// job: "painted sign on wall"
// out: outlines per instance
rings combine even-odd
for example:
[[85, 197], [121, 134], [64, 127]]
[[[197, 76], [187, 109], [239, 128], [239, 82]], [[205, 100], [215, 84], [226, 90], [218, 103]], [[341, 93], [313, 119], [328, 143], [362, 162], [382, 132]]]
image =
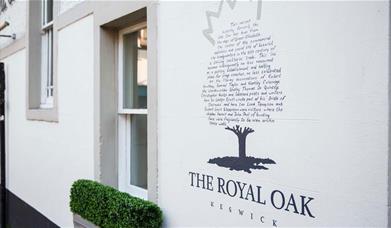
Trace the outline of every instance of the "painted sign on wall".
[[[387, 26], [381, 27], [389, 20], [383, 3], [290, 2], [228, 1], [201, 3], [165, 3], [160, 5], [160, 23], [159, 94], [159, 202], [165, 213], [167, 226], [236, 226], [385, 226], [387, 217], [387, 169], [385, 161], [388, 149], [386, 141], [387, 123], [387, 89], [386, 85], [388, 65], [383, 61], [368, 61], [374, 58], [387, 59], [383, 46], [388, 43]], [[172, 36], [179, 28], [182, 32], [180, 36]], [[380, 122], [384, 124], [384, 130], [379, 130]], [[369, 32], [362, 32], [364, 26]]]
[[[213, 25], [209, 23], [209, 28], [204, 30], [204, 34], [214, 48], [206, 73], [206, 81], [202, 88], [201, 97], [205, 105], [204, 110], [208, 118], [209, 124], [231, 132], [236, 136], [231, 140], [237, 140], [238, 144], [236, 156], [213, 157], [207, 162], [234, 171], [242, 171], [250, 174], [255, 170], [265, 173], [269, 166], [276, 168], [276, 162], [271, 158], [262, 157], [262, 147], [255, 151], [246, 151], [246, 139], [256, 134], [255, 128], [250, 128], [248, 124], [261, 128], [265, 124], [272, 124], [276, 121], [273, 117], [274, 113], [283, 112], [287, 96], [280, 86], [283, 80], [283, 71], [278, 62], [278, 54], [277, 45], [270, 34], [263, 32], [259, 23], [261, 16], [261, 1], [258, 1], [257, 18], [250, 18], [245, 20], [228, 22], [216, 39], [212, 37], [211, 29]], [[275, 209], [315, 218], [311, 208], [311, 202], [315, 199], [310, 196], [285, 193], [281, 190], [275, 189], [270, 192], [265, 192], [261, 185], [205, 174], [189, 171], [190, 187], [213, 191], [240, 200], [244, 200], [264, 206], [269, 206]], [[251, 220], [257, 220], [261, 223], [265, 223], [264, 215], [254, 215], [254, 212], [248, 212]], [[277, 226], [277, 219], [271, 219], [267, 225]], [[211, 11], [206, 12], [208, 23], [213, 15]], [[223, 204], [218, 205], [211, 201], [210, 206], [223, 208]], [[236, 2], [232, 1], [228, 4], [234, 10]], [[237, 214], [242, 215], [246, 209], [240, 209]], [[219, 9], [221, 12], [224, 1], [221, 1]], [[232, 206], [227, 209], [232, 213]], [[232, 154], [231, 150], [226, 154]], [[221, 14], [218, 10], [216, 14]]]

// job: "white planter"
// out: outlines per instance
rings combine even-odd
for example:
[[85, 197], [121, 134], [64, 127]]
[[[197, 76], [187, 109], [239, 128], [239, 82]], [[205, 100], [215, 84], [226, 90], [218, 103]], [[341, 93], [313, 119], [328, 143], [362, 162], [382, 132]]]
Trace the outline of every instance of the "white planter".
[[73, 218], [74, 228], [100, 228], [89, 221], [84, 219], [79, 215], [77, 214], [73, 214]]

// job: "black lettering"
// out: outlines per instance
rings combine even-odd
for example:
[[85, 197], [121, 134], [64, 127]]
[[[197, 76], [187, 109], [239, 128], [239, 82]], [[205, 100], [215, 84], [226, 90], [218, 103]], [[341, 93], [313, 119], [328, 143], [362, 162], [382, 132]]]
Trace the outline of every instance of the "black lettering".
[[[233, 122], [244, 121], [249, 122], [273, 122], [272, 114], [284, 111], [285, 93], [280, 87], [282, 79], [282, 70], [275, 61], [277, 54], [277, 48], [271, 36], [266, 36], [261, 33], [260, 29], [251, 23], [245, 24], [247, 25], [230, 28], [223, 31], [224, 35], [217, 37], [216, 44], [216, 48], [211, 57], [206, 72], [207, 79], [205, 84], [203, 84], [201, 97], [204, 101], [207, 116], [210, 124], [225, 126]], [[245, 196], [241, 195], [242, 200]]]
[[[227, 180], [226, 189], [226, 190], [229, 196], [234, 197], [237, 193], [237, 187], [235, 182], [231, 180], [229, 180], [228, 182]], [[230, 184], [231, 182], [234, 188], [234, 193], [232, 194], [231, 195], [230, 188]]]
[[243, 186], [241, 186], [242, 183], [238, 181], [236, 181], [238, 185], [240, 192], [240, 198], [243, 199], [243, 191], [244, 187], [248, 184], [244, 183], [243, 182]]
[[224, 188], [225, 180], [222, 178], [218, 177], [218, 191], [219, 193], [223, 193], [226, 194], [226, 191], [225, 193]]
[[257, 186], [258, 197], [257, 202], [264, 205], [266, 204], [266, 200], [261, 201], [261, 198], [260, 200], [261, 196], [261, 192], [260, 189], [261, 191], [261, 186]]
[[191, 181], [190, 185], [193, 186], [194, 186], [194, 182], [193, 181], [194, 179], [193, 178], [195, 174], [194, 172], [189, 172], [190, 178], [191, 176]]
[[[284, 207], [285, 203], [285, 198], [282, 192], [278, 190], [274, 190], [271, 195], [271, 201], [273, 206], [277, 209], [282, 209]], [[278, 193], [281, 197], [281, 206], [276, 206], [275, 201], [275, 194]]]
[[[205, 188], [205, 175], [203, 174], [200, 175], [199, 173], [196, 174], [197, 178], [197, 187], [200, 187], [200, 181], [202, 184], [202, 188]], [[201, 176], [202, 178], [199, 177]]]
[[212, 191], [213, 191], [212, 180], [213, 182], [213, 177], [209, 175], [207, 175], [207, 184], [206, 189]]
[[293, 206], [294, 211], [293, 212], [298, 214], [297, 206], [296, 205], [293, 194], [291, 194], [285, 209], [287, 211], [289, 211], [289, 207], [292, 206]]
[[248, 197], [251, 196], [253, 202], [255, 202], [254, 195], [253, 194], [253, 190], [251, 185], [249, 185], [249, 187], [247, 191], [247, 194], [245, 199], [248, 200]]
[[306, 213], [305, 213], [307, 210], [308, 215], [313, 218], [315, 218], [315, 216], [313, 216], [310, 210], [307, 205], [308, 203], [314, 199], [315, 198], [309, 197], [308, 196], [308, 200], [305, 202], [304, 202], [306, 197], [304, 196], [300, 196], [301, 198], [301, 204], [302, 206], [301, 215], [304, 215], [305, 217]]
[[238, 212], [239, 210], [239, 215], [243, 215], [244, 211], [245, 210], [240, 210], [239, 208]]

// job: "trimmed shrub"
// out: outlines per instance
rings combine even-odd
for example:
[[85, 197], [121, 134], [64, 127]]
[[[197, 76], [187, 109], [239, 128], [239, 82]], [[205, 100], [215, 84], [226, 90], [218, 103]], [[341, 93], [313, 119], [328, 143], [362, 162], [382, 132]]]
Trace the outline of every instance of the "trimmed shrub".
[[131, 196], [127, 193], [121, 192], [111, 187], [103, 185], [97, 182], [89, 180], [77, 180], [72, 185], [70, 197], [70, 207], [72, 212], [79, 215], [85, 219], [103, 228], [112, 228], [119, 227], [123, 228], [142, 227], [146, 227], [157, 228], [161, 226], [162, 222], [162, 212], [156, 204], [142, 199]]

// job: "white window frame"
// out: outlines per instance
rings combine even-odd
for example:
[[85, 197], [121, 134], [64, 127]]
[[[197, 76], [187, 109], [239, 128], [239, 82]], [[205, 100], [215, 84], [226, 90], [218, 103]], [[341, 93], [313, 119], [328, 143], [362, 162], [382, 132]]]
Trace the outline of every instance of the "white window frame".
[[147, 27], [147, 22], [142, 22], [140, 23], [135, 25], [121, 30], [119, 32], [118, 53], [118, 92], [119, 90], [118, 97], [118, 113], [121, 114], [147, 114], [147, 110], [145, 109], [132, 109], [124, 108], [123, 105], [123, 77], [122, 79], [123, 73], [123, 42], [123, 35], [131, 33]]
[[123, 65], [124, 67], [123, 58], [124, 52], [123, 35], [131, 33], [147, 27], [147, 22], [143, 22], [133, 26], [123, 29], [119, 31], [118, 46], [118, 67], [117, 71], [118, 91], [118, 144], [118, 177], [119, 189], [128, 193], [134, 196], [139, 197], [144, 199], [148, 199], [148, 189], [144, 189], [140, 187], [130, 184], [130, 170], [131, 158], [130, 154], [131, 136], [131, 119], [132, 115], [148, 115], [148, 109], [134, 109], [124, 108], [123, 99], [124, 90], [123, 83]]
[[[41, 32], [42, 36], [41, 37], [41, 101], [40, 108], [44, 109], [48, 109], [53, 108], [54, 93], [53, 72], [53, 23], [54, 11], [52, 5], [52, 20], [49, 21], [48, 14], [48, 0], [42, 0], [42, 10], [41, 25], [42, 23]], [[54, 1], [51, 3], [54, 4]]]

